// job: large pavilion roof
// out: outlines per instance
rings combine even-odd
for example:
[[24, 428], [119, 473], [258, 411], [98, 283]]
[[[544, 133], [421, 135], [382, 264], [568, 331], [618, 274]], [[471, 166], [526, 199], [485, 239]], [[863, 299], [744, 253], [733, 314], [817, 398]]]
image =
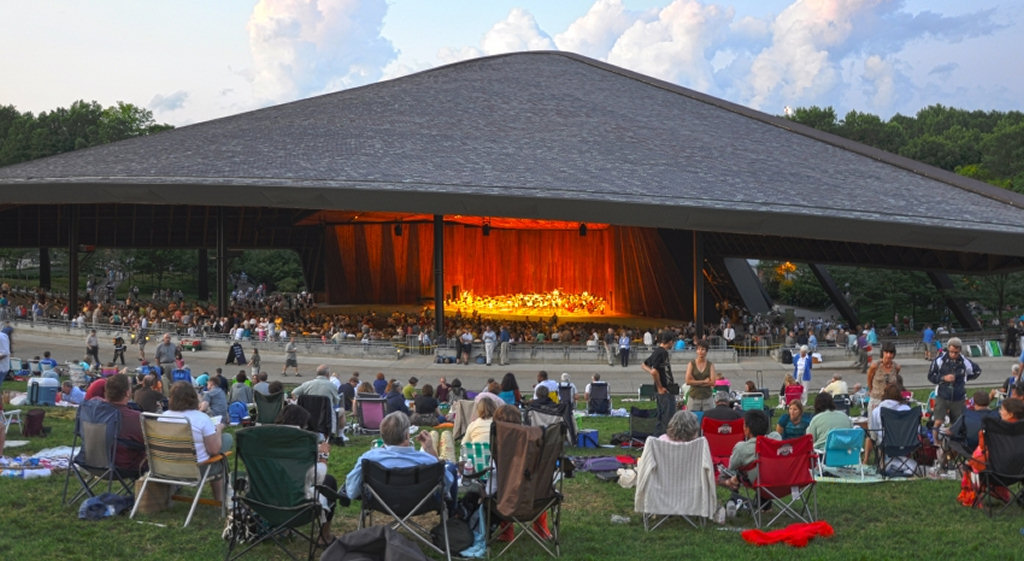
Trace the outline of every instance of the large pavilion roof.
[[[192, 125], [153, 135], [0, 168], [0, 218], [39, 214], [31, 209], [63, 204], [84, 204], [99, 216], [107, 208], [115, 221], [142, 213], [156, 218], [166, 209], [179, 218], [174, 227], [202, 231], [174, 242], [209, 245], [209, 208], [224, 207], [297, 224], [318, 211], [436, 214], [590, 222], [705, 232], [709, 250], [723, 255], [983, 272], [1024, 268], [1024, 200], [1023, 196], [595, 60], [564, 52], [526, 52], [469, 60], [401, 78]], [[0, 240], [11, 245], [10, 220], [4, 220]], [[121, 235], [122, 243], [139, 246], [134, 233]], [[21, 232], [17, 243], [36, 245]], [[243, 233], [232, 242], [244, 246]]]

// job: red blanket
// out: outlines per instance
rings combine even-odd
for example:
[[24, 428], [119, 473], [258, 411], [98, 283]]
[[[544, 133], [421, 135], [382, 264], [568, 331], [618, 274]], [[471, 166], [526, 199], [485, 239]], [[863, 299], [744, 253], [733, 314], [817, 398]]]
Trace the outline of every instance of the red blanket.
[[759, 545], [768, 545], [783, 542], [796, 547], [804, 547], [813, 538], [817, 536], [830, 537], [834, 534], [834, 529], [826, 522], [820, 521], [809, 523], [794, 523], [782, 529], [770, 531], [766, 531], [755, 529], [743, 531], [741, 535], [748, 543]]

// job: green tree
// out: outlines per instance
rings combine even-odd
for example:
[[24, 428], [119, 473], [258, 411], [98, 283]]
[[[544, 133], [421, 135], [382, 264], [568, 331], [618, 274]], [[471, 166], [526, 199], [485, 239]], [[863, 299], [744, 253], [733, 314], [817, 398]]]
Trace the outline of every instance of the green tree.
[[813, 106], [808, 108], [797, 108], [789, 119], [822, 131], [833, 133], [837, 132], [838, 126], [837, 117], [835, 111], [831, 106], [824, 108]]

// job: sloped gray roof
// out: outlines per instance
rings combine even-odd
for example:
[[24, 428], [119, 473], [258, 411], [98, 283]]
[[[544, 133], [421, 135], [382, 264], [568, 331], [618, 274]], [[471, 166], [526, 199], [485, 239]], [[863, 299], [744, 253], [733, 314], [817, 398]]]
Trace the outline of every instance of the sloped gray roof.
[[206, 122], [150, 136], [0, 168], [0, 200], [7, 204], [109, 203], [386, 211], [552, 219], [832, 241], [1024, 257], [1024, 197], [645, 76], [576, 55], [559, 52], [526, 52], [471, 60], [388, 81]]

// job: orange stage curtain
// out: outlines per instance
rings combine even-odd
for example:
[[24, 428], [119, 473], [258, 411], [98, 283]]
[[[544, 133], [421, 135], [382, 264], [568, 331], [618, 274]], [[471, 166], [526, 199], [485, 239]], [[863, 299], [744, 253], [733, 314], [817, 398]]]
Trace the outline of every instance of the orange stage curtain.
[[[520, 230], [492, 229], [489, 236], [483, 236], [479, 227], [446, 223], [444, 230], [444, 293], [450, 297], [455, 287], [481, 295], [548, 292], [556, 289], [568, 293], [588, 293], [606, 299], [608, 312], [672, 318], [686, 318], [692, 316], [685, 303], [690, 301], [687, 277], [681, 274], [668, 248], [656, 230], [615, 226], [588, 231], [587, 236], [580, 236], [577, 230]], [[328, 302], [338, 304], [378, 303], [385, 304], [414, 304], [432, 300], [434, 296], [432, 262], [433, 245], [432, 224], [403, 223], [403, 236], [394, 235], [394, 224], [335, 225], [328, 239], [325, 271]]]

